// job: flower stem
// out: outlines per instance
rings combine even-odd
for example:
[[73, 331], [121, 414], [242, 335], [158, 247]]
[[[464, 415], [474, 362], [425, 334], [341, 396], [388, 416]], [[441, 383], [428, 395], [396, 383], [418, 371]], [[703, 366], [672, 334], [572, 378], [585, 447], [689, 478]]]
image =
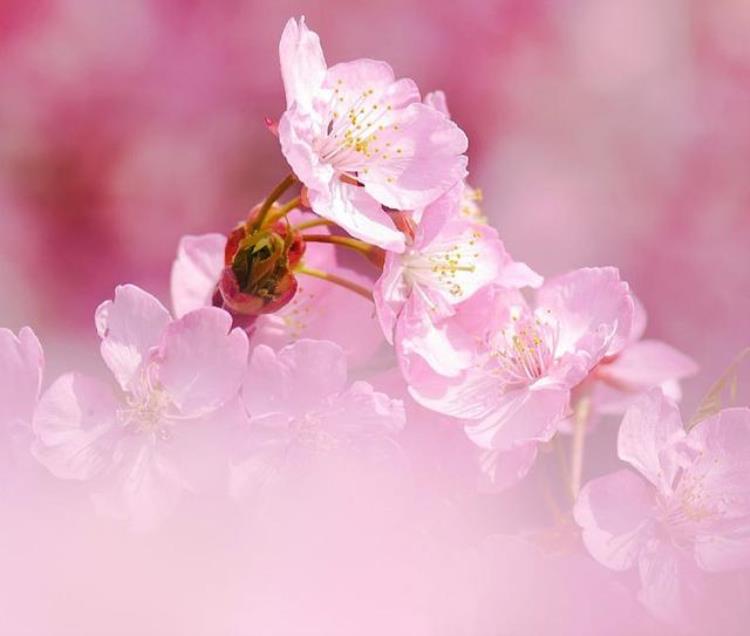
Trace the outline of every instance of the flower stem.
[[574, 426], [572, 443], [571, 448], [571, 466], [570, 489], [573, 500], [575, 500], [580, 490], [581, 485], [583, 465], [586, 430], [590, 413], [590, 397], [582, 397], [578, 402], [575, 409], [574, 418]]
[[324, 280], [350, 290], [371, 301], [373, 301], [372, 293], [364, 287], [347, 279], [343, 278], [331, 273], [316, 269], [307, 267], [303, 265], [297, 268], [295, 272]]
[[307, 235], [303, 234], [302, 238], [307, 242], [327, 243], [342, 246], [359, 252], [365, 255], [369, 255], [373, 249], [371, 245], [357, 239], [335, 235], [317, 234], [311, 234]]
[[270, 214], [269, 213], [267, 224], [270, 225], [283, 218], [293, 210], [299, 206], [302, 198], [298, 196], [292, 199], [277, 210]]
[[322, 218], [314, 219], [298, 224], [292, 228], [297, 231], [302, 231], [304, 230], [322, 226], [331, 226], [335, 225], [332, 221]]
[[290, 173], [275, 187], [263, 202], [258, 212], [257, 218], [254, 224], [254, 230], [263, 227], [267, 215], [270, 209], [283, 193], [297, 181], [296, 177]]

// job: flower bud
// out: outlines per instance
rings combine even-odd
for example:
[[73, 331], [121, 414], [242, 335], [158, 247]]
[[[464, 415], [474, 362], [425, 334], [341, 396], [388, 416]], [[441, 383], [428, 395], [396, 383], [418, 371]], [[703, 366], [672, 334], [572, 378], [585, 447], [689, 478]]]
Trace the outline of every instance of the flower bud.
[[277, 222], [273, 226], [252, 230], [249, 224], [242, 224], [230, 233], [225, 250], [225, 265], [218, 286], [225, 307], [233, 313], [244, 315], [255, 315], [277, 311], [292, 299], [297, 288], [297, 282], [292, 271], [303, 255], [305, 246], [299, 234], [290, 231], [285, 223]]

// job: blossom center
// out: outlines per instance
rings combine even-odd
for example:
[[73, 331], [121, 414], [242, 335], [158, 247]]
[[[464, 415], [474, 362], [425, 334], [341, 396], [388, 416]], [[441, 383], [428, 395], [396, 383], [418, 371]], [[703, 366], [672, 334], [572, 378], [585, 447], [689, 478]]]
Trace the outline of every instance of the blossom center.
[[118, 419], [126, 430], [135, 434], [154, 434], [165, 440], [169, 437], [167, 414], [172, 404], [172, 400], [166, 391], [160, 387], [150, 387], [128, 394], [125, 401], [125, 407], [118, 411]]
[[554, 361], [558, 338], [557, 325], [549, 311], [538, 311], [533, 314], [526, 308], [516, 306], [511, 309], [511, 320], [505, 327], [494, 335], [490, 347], [490, 354], [495, 364], [494, 372], [500, 377], [504, 384], [513, 385], [526, 385], [544, 376]]
[[366, 173], [369, 169], [365, 166], [373, 160], [386, 160], [403, 156], [404, 148], [398, 145], [393, 137], [393, 131], [398, 131], [399, 125], [394, 123], [393, 107], [383, 99], [383, 95], [370, 88], [358, 93], [346, 89], [342, 80], [337, 80], [328, 102], [323, 109], [323, 117], [325, 132], [313, 141], [313, 147], [323, 163], [331, 165], [336, 172], [354, 177], [360, 172]]
[[292, 423], [292, 431], [295, 442], [316, 453], [321, 454], [326, 454], [337, 450], [342, 444], [342, 440], [324, 429], [324, 417], [318, 413], [312, 412], [306, 414], [300, 418], [295, 418]]
[[677, 544], [691, 542], [696, 530], [696, 526], [707, 522], [711, 522], [723, 516], [723, 511], [731, 501], [731, 497], [727, 495], [717, 498], [709, 495], [704, 486], [705, 475], [695, 471], [683, 472], [673, 496], [661, 502], [661, 518], [671, 537]]
[[473, 274], [477, 269], [477, 259], [481, 256], [475, 246], [476, 242], [481, 236], [479, 232], [473, 231], [466, 239], [449, 245], [427, 251], [410, 250], [402, 258], [405, 279], [409, 285], [423, 285], [429, 287], [436, 287], [445, 291], [453, 297], [460, 297], [464, 295], [464, 289], [461, 278], [467, 274]]

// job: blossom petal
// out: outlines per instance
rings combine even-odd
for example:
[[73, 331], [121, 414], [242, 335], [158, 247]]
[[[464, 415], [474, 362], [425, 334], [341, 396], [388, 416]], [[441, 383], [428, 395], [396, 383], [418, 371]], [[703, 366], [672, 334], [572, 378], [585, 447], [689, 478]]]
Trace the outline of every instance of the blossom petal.
[[310, 203], [314, 211], [325, 218], [332, 220], [354, 237], [390, 251], [399, 252], [403, 251], [405, 244], [405, 237], [394, 225], [388, 213], [383, 210], [381, 204], [374, 199], [362, 188], [337, 181], [333, 181], [327, 193], [322, 193], [311, 190], [309, 194]]
[[305, 109], [311, 108], [313, 98], [322, 85], [326, 74], [326, 65], [318, 34], [307, 28], [304, 17], [300, 17], [298, 21], [293, 18], [289, 19], [282, 34], [279, 46], [279, 53], [282, 77], [286, 95], [287, 107], [291, 107], [295, 102]]
[[131, 528], [138, 533], [152, 530], [174, 510], [186, 486], [183, 480], [169, 459], [162, 454], [157, 446], [141, 436], [124, 437], [117, 446], [113, 459], [114, 463], [102, 485], [92, 495], [92, 499], [99, 512], [117, 519], [127, 520]]
[[26, 427], [30, 427], [33, 412], [39, 397], [44, 365], [44, 354], [40, 343], [33, 331], [27, 327], [23, 327], [17, 335], [7, 329], [0, 329], [0, 391], [0, 431], [5, 425], [19, 424]]
[[652, 340], [642, 340], [627, 346], [612, 362], [602, 366], [601, 376], [629, 390], [639, 390], [658, 386], [670, 380], [677, 380], [695, 374], [698, 369], [697, 364], [690, 358], [669, 345], [660, 341]]
[[627, 283], [621, 282], [618, 269], [611, 268], [582, 268], [545, 282], [538, 292], [538, 306], [550, 312], [559, 325], [560, 335], [557, 353], [583, 351], [591, 357], [591, 367], [603, 357], [619, 352], [624, 346], [630, 333], [634, 307], [634, 302]]
[[406, 421], [405, 409], [402, 400], [393, 399], [384, 393], [375, 391], [369, 383], [362, 381], [358, 381], [330, 402], [326, 415], [326, 425], [345, 435], [364, 434], [364, 435], [388, 432], [398, 432], [404, 428]]
[[595, 479], [585, 484], [578, 496], [574, 509], [575, 522], [583, 529], [583, 539], [587, 549], [595, 559], [607, 567], [616, 570], [626, 570], [633, 566], [639, 553], [649, 536], [648, 527], [656, 503], [654, 490], [645, 480], [628, 470], [623, 470]]
[[34, 455], [53, 475], [64, 479], [87, 480], [101, 473], [108, 465], [111, 460], [113, 446], [117, 438], [117, 412], [119, 405], [108, 386], [101, 381], [72, 373], [62, 376], [52, 384], [42, 396], [35, 414], [33, 426], [36, 437], [32, 451]]
[[683, 622], [686, 616], [690, 599], [691, 579], [695, 578], [695, 566], [691, 567], [684, 555], [668, 543], [657, 540], [650, 540], [639, 555], [638, 564], [641, 583], [639, 598], [654, 616], [667, 623], [676, 624]]
[[506, 450], [531, 441], [549, 441], [557, 429], [557, 424], [569, 407], [570, 394], [566, 388], [553, 385], [533, 385], [529, 387], [510, 391], [495, 399], [491, 411], [476, 424], [465, 426], [466, 433], [473, 442], [482, 448]]
[[159, 344], [163, 332], [171, 318], [168, 312], [158, 300], [148, 293], [133, 285], [122, 285], [115, 288], [115, 298], [104, 302], [96, 310], [95, 319], [97, 330], [102, 340], [100, 349], [102, 357], [123, 389], [128, 390], [136, 379], [152, 349]]
[[664, 397], [660, 390], [654, 389], [645, 395], [629, 408], [620, 426], [618, 437], [618, 455], [620, 459], [632, 465], [664, 494], [670, 494], [679, 463], [675, 455], [676, 444], [685, 437], [679, 410], [671, 401]]
[[442, 90], [437, 90], [429, 93], [424, 96], [423, 103], [441, 113], [447, 117], [450, 117], [450, 113], [447, 104], [446, 94]]
[[243, 397], [247, 408], [252, 417], [258, 417], [271, 413], [285, 413], [291, 415], [304, 412], [308, 409], [319, 404], [327, 397], [342, 390], [346, 384], [347, 372], [346, 358], [342, 348], [332, 342], [303, 339], [283, 348], [277, 353], [265, 345], [259, 345], [253, 350], [243, 386]]
[[171, 270], [171, 291], [173, 310], [178, 318], [195, 309], [211, 305], [211, 300], [222, 270], [226, 237], [220, 234], [208, 234], [199, 236], [185, 236], [180, 239], [177, 255]]
[[479, 486], [481, 491], [498, 492], [504, 490], [516, 484], [526, 476], [536, 460], [538, 449], [537, 443], [532, 442], [517, 446], [509, 450], [500, 451], [496, 450], [482, 450], [480, 457], [480, 468], [482, 479]]
[[248, 352], [248, 343], [246, 333], [238, 328], [232, 329], [232, 317], [226, 312], [213, 306], [196, 310], [169, 324], [165, 331], [158, 358], [158, 380], [169, 395], [172, 401], [183, 415], [196, 416], [218, 408], [231, 399], [239, 390], [246, 364]]
[[466, 136], [457, 125], [435, 109], [420, 103], [412, 103], [400, 114], [396, 130], [385, 131], [381, 134], [383, 151], [376, 154], [367, 164], [367, 170], [360, 177], [367, 191], [379, 202], [394, 209], [411, 210], [427, 205], [446, 192], [467, 175], [467, 160], [464, 154], [469, 144]]
[[373, 288], [373, 297], [377, 316], [384, 335], [389, 344], [393, 344], [394, 333], [398, 317], [408, 298], [409, 290], [403, 276], [404, 270], [397, 255], [387, 251], [382, 273]]
[[412, 371], [405, 371], [405, 375], [415, 384], [424, 384], [425, 378], [420, 379], [418, 370], [429, 366], [422, 375], [431, 376], [435, 373], [445, 377], [456, 377], [474, 363], [472, 343], [460, 328], [450, 320], [441, 320], [442, 315], [448, 311], [441, 306], [439, 295], [412, 293], [404, 307], [397, 322], [395, 341], [400, 364], [404, 370], [409, 366], [413, 367]]
[[682, 477], [693, 485], [693, 492], [712, 513], [698, 526], [694, 549], [696, 560], [701, 568], [711, 571], [722, 571], [750, 567], [750, 408], [730, 408], [709, 419], [702, 422], [690, 431], [689, 440], [700, 450], [695, 462]]

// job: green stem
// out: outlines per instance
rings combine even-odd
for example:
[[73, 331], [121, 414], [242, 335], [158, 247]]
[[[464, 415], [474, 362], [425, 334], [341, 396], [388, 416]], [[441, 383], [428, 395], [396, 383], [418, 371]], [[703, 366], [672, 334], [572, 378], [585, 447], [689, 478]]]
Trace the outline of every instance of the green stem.
[[367, 256], [372, 252], [372, 246], [365, 242], [357, 239], [335, 235], [317, 234], [313, 234], [307, 235], [303, 234], [302, 237], [306, 242], [313, 242], [333, 244], [349, 248], [359, 252]]
[[312, 228], [322, 226], [331, 226], [335, 225], [332, 221], [323, 218], [315, 219], [301, 223], [292, 228], [297, 231], [301, 231]]
[[283, 218], [293, 210], [299, 206], [301, 202], [301, 197], [297, 196], [273, 212], [268, 217], [267, 225], [271, 225], [277, 221]]
[[290, 173], [276, 186], [264, 201], [259, 209], [257, 218], [254, 224], [254, 229], [256, 230], [263, 227], [267, 215], [270, 209], [283, 193], [297, 181], [296, 177]]
[[316, 269], [307, 267], [303, 265], [297, 268], [294, 272], [321, 279], [348, 289], [369, 300], [373, 301], [372, 293], [362, 286], [347, 279], [343, 278], [331, 273]]

